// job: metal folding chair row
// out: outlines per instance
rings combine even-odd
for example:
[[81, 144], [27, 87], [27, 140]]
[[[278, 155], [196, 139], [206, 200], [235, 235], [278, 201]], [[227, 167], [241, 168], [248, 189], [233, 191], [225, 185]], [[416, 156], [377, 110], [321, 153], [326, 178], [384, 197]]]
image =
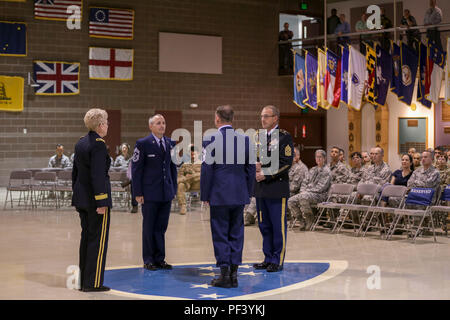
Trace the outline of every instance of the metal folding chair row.
[[440, 200], [438, 200], [437, 204], [433, 206], [430, 207], [432, 215], [436, 214], [440, 217], [439, 221], [446, 236], [448, 236], [448, 226], [450, 223], [450, 185], [447, 185], [442, 192]]

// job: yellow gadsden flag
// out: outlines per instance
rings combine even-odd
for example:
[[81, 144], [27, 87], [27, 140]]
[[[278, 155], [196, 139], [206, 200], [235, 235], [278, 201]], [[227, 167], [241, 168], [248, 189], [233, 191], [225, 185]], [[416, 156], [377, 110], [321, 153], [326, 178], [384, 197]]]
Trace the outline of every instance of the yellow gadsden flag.
[[18, 77], [0, 76], [0, 110], [5, 111], [10, 111], [14, 112], [23, 111], [24, 83], [24, 78]]

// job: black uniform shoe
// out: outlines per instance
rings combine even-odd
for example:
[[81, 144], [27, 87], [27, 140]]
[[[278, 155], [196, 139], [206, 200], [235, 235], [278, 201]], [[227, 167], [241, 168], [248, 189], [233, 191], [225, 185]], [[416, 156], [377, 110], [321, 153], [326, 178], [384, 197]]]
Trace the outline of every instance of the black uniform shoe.
[[158, 268], [155, 264], [151, 263], [152, 264], [144, 264], [143, 268], [151, 271], [155, 271], [159, 269]]
[[230, 288], [231, 288], [230, 270], [229, 269], [228, 267], [221, 267], [221, 273], [219, 277], [220, 278], [214, 279], [212, 280], [211, 285], [215, 287]]
[[132, 213], [137, 213], [138, 211], [138, 206], [133, 206], [131, 212]]
[[103, 292], [111, 290], [109, 289], [111, 288], [104, 286], [100, 286], [102, 287], [86, 287], [81, 290], [84, 292]]
[[171, 265], [164, 261], [157, 263], [155, 263], [155, 266], [159, 269], [170, 270], [172, 269], [172, 265]]
[[264, 262], [256, 264], [255, 265], [254, 263], [253, 268], [259, 270], [263, 269], [267, 269], [267, 267], [271, 264]]
[[267, 268], [267, 272], [277, 272], [282, 271], [283, 267], [279, 265], [275, 264], [270, 264]]
[[236, 288], [238, 287], [237, 273], [238, 269], [238, 265], [231, 265], [230, 269], [230, 273], [231, 287]]

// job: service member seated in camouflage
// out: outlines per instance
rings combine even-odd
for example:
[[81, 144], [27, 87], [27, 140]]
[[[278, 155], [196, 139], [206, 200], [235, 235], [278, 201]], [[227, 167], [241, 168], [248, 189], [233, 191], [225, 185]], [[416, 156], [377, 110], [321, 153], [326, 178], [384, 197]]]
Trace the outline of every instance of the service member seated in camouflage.
[[300, 193], [290, 198], [288, 202], [288, 207], [292, 215], [297, 217], [300, 222], [300, 230], [309, 230], [309, 229], [314, 221], [314, 214], [311, 206], [318, 203], [326, 200], [328, 191], [331, 185], [332, 176], [329, 168], [326, 164], [326, 151], [319, 149], [315, 153], [316, 166], [310, 169], [300, 188]]
[[257, 216], [256, 203], [256, 198], [254, 197], [252, 197], [250, 203], [251, 204], [246, 205], [244, 209], [244, 226], [247, 226], [255, 224]]
[[349, 177], [347, 181], [347, 183], [352, 184], [356, 187], [357, 185], [361, 180], [364, 173], [366, 169], [363, 165], [363, 161], [362, 154], [358, 152], [353, 152], [351, 155], [352, 166]]
[[329, 167], [331, 172], [332, 178], [332, 184], [339, 184], [346, 183], [350, 173], [347, 167], [344, 163], [340, 161], [340, 148], [336, 147], [332, 147], [330, 154], [331, 159]]
[[[300, 188], [303, 181], [308, 173], [308, 169], [306, 165], [301, 161], [300, 155], [300, 151], [298, 147], [294, 147], [294, 154], [293, 163], [289, 171], [289, 177], [290, 197], [294, 196], [300, 192]], [[291, 220], [293, 218], [288, 208], [287, 216], [287, 220]]]
[[413, 160], [414, 170], [415, 170], [421, 167], [421, 154], [419, 153], [414, 153], [413, 156]]
[[178, 180], [177, 198], [180, 209], [180, 214], [185, 216], [186, 212], [186, 192], [193, 191], [200, 191], [200, 185], [201, 162], [198, 158], [197, 152], [191, 147], [191, 161], [183, 164], [178, 171], [178, 175], [177, 182]]
[[49, 159], [48, 166], [50, 168], [65, 168], [73, 166], [70, 160], [69, 157], [65, 156], [64, 153], [64, 146], [60, 144], [59, 143], [56, 147], [56, 154]]
[[122, 143], [120, 147], [120, 150], [121, 154], [117, 156], [114, 162], [114, 167], [120, 167], [126, 169], [128, 168], [128, 164], [130, 160], [130, 157], [129, 152], [130, 146], [126, 143]]
[[438, 171], [439, 171], [441, 183], [440, 182], [441, 189], [439, 190], [444, 190], [447, 185], [450, 184], [450, 165], [449, 167], [448, 162], [447, 155], [444, 153], [437, 157], [436, 162]]

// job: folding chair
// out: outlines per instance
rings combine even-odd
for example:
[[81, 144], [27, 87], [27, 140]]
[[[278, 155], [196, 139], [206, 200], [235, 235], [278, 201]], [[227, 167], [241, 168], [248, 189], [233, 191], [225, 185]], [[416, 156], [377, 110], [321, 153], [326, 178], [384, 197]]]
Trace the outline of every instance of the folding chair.
[[442, 225], [442, 228], [445, 233], [446, 236], [448, 236], [448, 230], [447, 226], [450, 221], [449, 217], [450, 211], [450, 185], [447, 185], [444, 189], [439, 200], [437, 201], [437, 205], [431, 207], [430, 209], [432, 214], [435, 213], [443, 213], [445, 218], [440, 221]]
[[[314, 231], [317, 226], [320, 222], [324, 222], [334, 224], [338, 223], [334, 216], [333, 209], [341, 209], [342, 205], [350, 203], [352, 198], [352, 194], [354, 189], [354, 185], [350, 184], [333, 184], [330, 188], [327, 200], [324, 202], [317, 204], [317, 208], [319, 209], [319, 213], [317, 218], [315, 222], [311, 227], [310, 231]], [[345, 203], [334, 202], [330, 200], [336, 198], [345, 199]], [[325, 214], [329, 209], [330, 217]]]
[[[408, 232], [408, 236], [413, 234], [409, 232], [414, 232], [413, 241], [415, 241], [419, 233], [426, 228], [422, 226], [425, 218], [429, 217], [430, 219], [434, 240], [436, 242], [434, 223], [432, 215], [431, 208], [435, 191], [433, 188], [412, 188], [408, 194], [403, 208], [394, 210], [394, 219], [387, 235], [387, 240], [390, 240], [395, 230], [404, 230]], [[426, 209], [407, 209], [407, 205], [415, 205], [424, 206]], [[398, 227], [399, 221], [403, 218], [404, 220], [404, 227]], [[415, 224], [415, 218], [421, 218], [417, 226]]]
[[70, 205], [70, 196], [72, 193], [72, 170], [62, 170], [57, 172], [57, 178], [56, 191], [60, 193], [61, 197], [61, 203], [63, 204]]
[[125, 207], [129, 209], [131, 206], [131, 202], [130, 189], [129, 185], [126, 187], [122, 187], [122, 183], [127, 181], [128, 179], [125, 171], [110, 171], [109, 174], [111, 186], [112, 200], [119, 203], [121, 207]]
[[[357, 234], [358, 237], [364, 227], [366, 220], [370, 216], [369, 220], [364, 231], [363, 236], [364, 237], [369, 229], [372, 228], [379, 229], [381, 234], [382, 230], [386, 235], [388, 228], [386, 227], [387, 223], [385, 217], [390, 214], [393, 215], [395, 210], [401, 208], [405, 200], [405, 196], [407, 191], [407, 187], [398, 185], [386, 185], [383, 189], [380, 197], [375, 207], [369, 207], [367, 211], [365, 211], [362, 217], [361, 224]], [[385, 198], [399, 200], [396, 207], [382, 206]]]
[[[25, 202], [25, 207], [29, 206], [28, 205], [28, 199], [30, 198], [31, 186], [32, 173], [29, 171], [17, 170], [11, 172], [8, 184], [6, 188], [6, 196], [4, 206], [5, 210], [8, 200], [8, 194], [10, 199], [11, 208], [13, 208], [13, 202], [18, 202], [19, 207], [22, 200]], [[19, 192], [19, 199], [14, 201], [13, 197], [13, 192]]]
[[[353, 199], [351, 204], [343, 204], [340, 210], [340, 214], [332, 231], [339, 233], [341, 230], [344, 224], [353, 226], [354, 233], [356, 231], [356, 227], [361, 228], [361, 223], [354, 220], [354, 216], [351, 215], [352, 222], [347, 222], [346, 220], [349, 215], [349, 213], [354, 211], [360, 221], [360, 219], [362, 214], [368, 210], [368, 209], [376, 204], [377, 195], [380, 188], [380, 186], [376, 184], [358, 184], [357, 189], [356, 195]], [[368, 196], [371, 200], [369, 205], [364, 205], [356, 204], [355, 202], [359, 197], [364, 198], [364, 196]]]
[[[49, 200], [53, 200], [56, 209], [58, 206], [58, 196], [56, 192], [56, 172], [46, 171], [42, 171], [40, 172], [35, 172], [33, 181], [31, 189], [31, 196], [32, 206], [36, 209], [39, 202], [44, 206], [44, 203], [48, 205]], [[38, 192], [36, 197], [35, 192]]]

